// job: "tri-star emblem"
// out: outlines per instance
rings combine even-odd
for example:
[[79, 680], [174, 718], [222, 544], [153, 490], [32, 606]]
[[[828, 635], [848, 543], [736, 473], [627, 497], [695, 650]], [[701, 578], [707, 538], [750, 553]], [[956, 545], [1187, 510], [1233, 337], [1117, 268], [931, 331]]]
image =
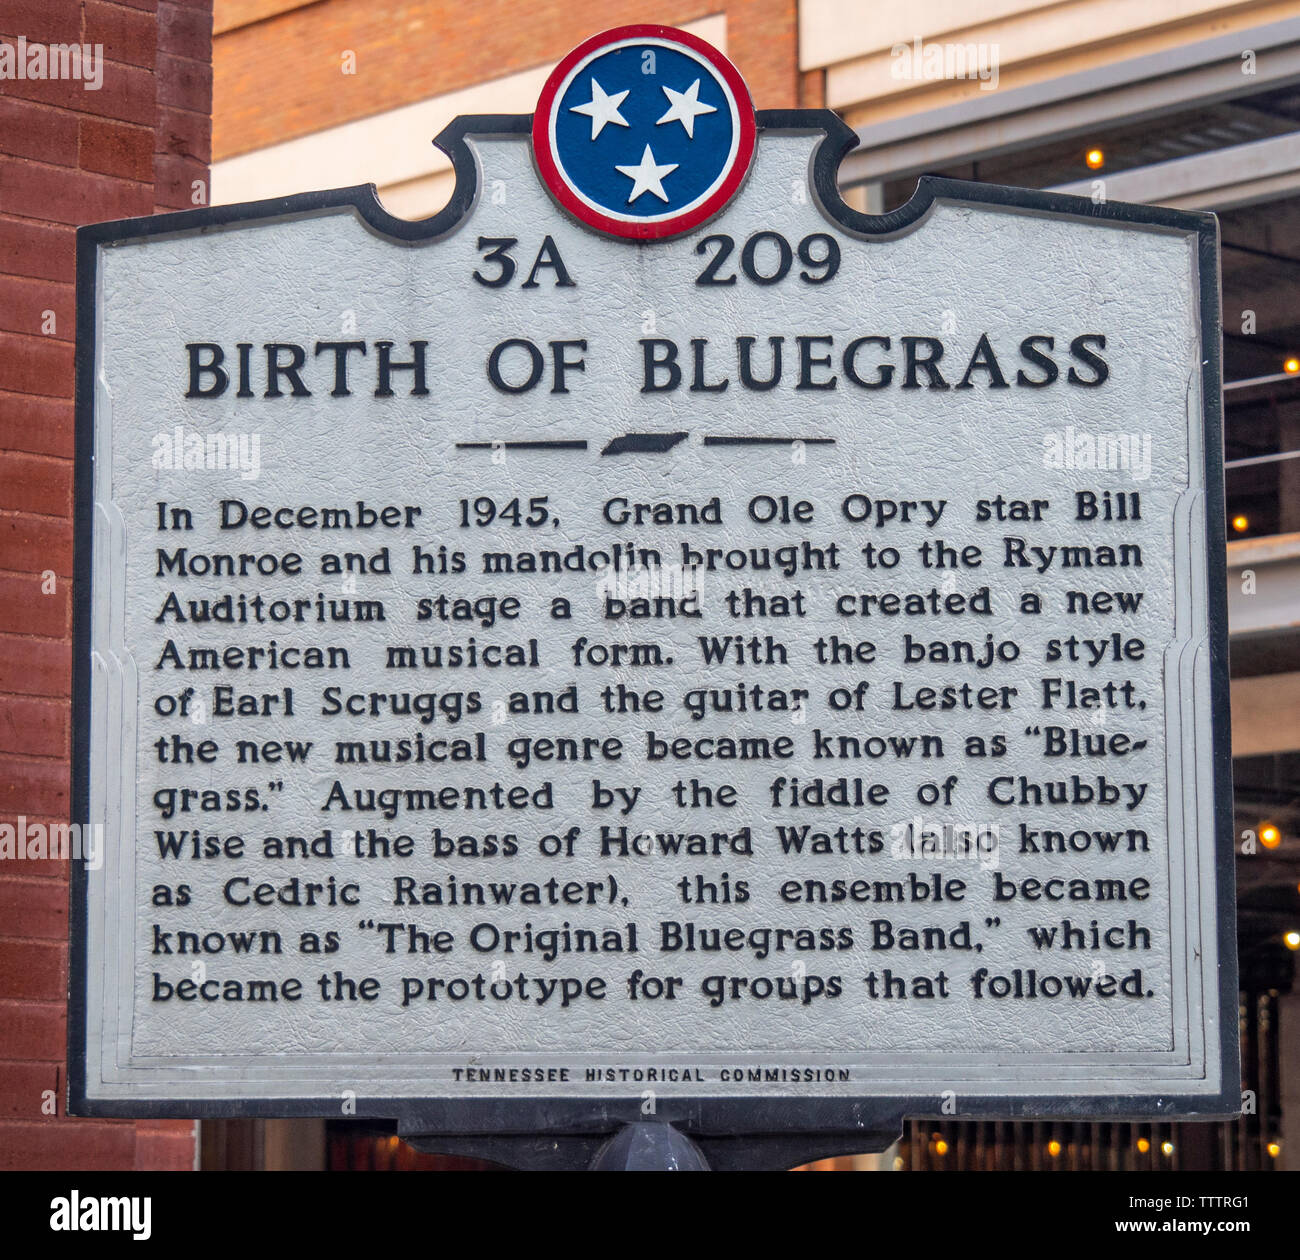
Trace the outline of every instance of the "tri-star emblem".
[[756, 131], [752, 106], [738, 73], [718, 52], [689, 34], [660, 27], [624, 27], [587, 41], [561, 62], [544, 87], [532, 128], [537, 165], [550, 191], [563, 206], [588, 225], [612, 234], [637, 239], [677, 235], [715, 215], [742, 184], [752, 156]]

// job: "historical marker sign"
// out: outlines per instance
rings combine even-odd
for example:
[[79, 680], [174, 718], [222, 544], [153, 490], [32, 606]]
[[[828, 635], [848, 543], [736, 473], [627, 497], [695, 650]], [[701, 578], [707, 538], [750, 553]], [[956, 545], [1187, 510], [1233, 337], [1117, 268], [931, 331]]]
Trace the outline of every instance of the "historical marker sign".
[[759, 112], [721, 54], [680, 31], [636, 26], [590, 40], [557, 67], [534, 115], [461, 118], [440, 137], [458, 175], [450, 207], [427, 223], [392, 219], [365, 187], [85, 228], [80, 236], [77, 810], [107, 838], [103, 865], [77, 874], [73, 1105], [90, 1114], [397, 1114], [436, 1132], [594, 1132], [651, 1115], [701, 1134], [886, 1128], [904, 1114], [1176, 1115], [1233, 1111], [1237, 1087], [1215, 221], [1212, 217], [927, 178], [906, 206], [878, 218], [852, 212], [835, 192], [849, 131], [825, 111]]

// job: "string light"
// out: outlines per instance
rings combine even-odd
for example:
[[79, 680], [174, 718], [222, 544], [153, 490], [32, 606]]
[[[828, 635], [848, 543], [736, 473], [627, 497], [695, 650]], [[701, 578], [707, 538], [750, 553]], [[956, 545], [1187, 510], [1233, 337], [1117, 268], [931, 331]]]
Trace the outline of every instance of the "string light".
[[1139, 1138], [1136, 1144], [1139, 1153], [1144, 1154], [1148, 1153], [1150, 1149], [1150, 1141], [1144, 1137], [1143, 1138]]
[[1060, 1155], [1062, 1147], [1060, 1142], [1053, 1138], [1048, 1144], [1047, 1149], [1049, 1154], [1053, 1159]]
[[1244, 515], [1236, 515], [1232, 521], [1232, 527], [1237, 533], [1245, 532], [1249, 526], [1248, 518]]
[[1282, 1147], [1278, 1141], [1273, 1141], [1267, 1144], [1267, 1151], [1271, 1158], [1277, 1158], [1280, 1156]]
[[1293, 951], [1300, 951], [1300, 931], [1295, 930], [1291, 930], [1284, 934], [1283, 941], [1287, 948]]
[[1285, 374], [1292, 375], [1300, 374], [1300, 357], [1292, 356], [1285, 360], [1283, 367]]
[[[1104, 165], [1105, 157], [1103, 151], [1099, 148], [1093, 148], [1088, 150], [1085, 156], [1085, 162], [1089, 169], [1094, 170], [1098, 170]], [[1297, 367], [1297, 371], [1300, 371], [1300, 367]]]
[[1275, 849], [1281, 844], [1281, 833], [1277, 825], [1271, 822], [1263, 822], [1259, 830], [1259, 839], [1264, 848]]
[[1163, 1154], [1167, 1157], [1173, 1155], [1175, 1148], [1174, 1143], [1170, 1141], [1166, 1141], [1162, 1143], [1161, 1149]]

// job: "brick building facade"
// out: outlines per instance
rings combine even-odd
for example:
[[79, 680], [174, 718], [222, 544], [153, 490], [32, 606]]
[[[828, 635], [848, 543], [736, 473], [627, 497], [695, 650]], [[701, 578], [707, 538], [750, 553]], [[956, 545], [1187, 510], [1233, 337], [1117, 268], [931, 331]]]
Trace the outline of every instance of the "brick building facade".
[[[510, 6], [426, 4], [415, 0], [337, 0], [321, 6], [297, 0], [221, 0], [217, 5], [216, 92], [224, 105], [213, 127], [214, 156], [218, 160], [481, 83], [558, 59], [598, 29], [649, 21], [681, 27], [712, 15], [726, 13], [727, 53], [743, 73], [760, 108], [784, 108], [821, 103], [801, 99], [797, 60], [797, 5], [794, 0], [685, 0], [647, 5], [644, 0], [610, 0], [597, 12], [559, 0], [518, 7], [517, 21], [504, 17]], [[355, 73], [344, 73], [341, 67], [344, 53], [354, 53]]]
[[724, 51], [741, 70], [759, 109], [823, 105], [824, 72], [799, 69], [799, 5], [793, 0], [679, 0], [649, 4], [641, 0], [612, 0], [598, 14], [555, 0], [525, 7], [498, 4], [459, 6], [410, 0], [336, 0], [312, 4], [299, 0], [217, 0], [215, 8], [213, 174], [214, 203], [221, 204], [316, 188], [375, 183], [387, 208], [402, 217], [423, 218], [444, 205], [452, 185], [449, 162], [429, 142], [457, 114], [531, 112], [545, 75], [560, 58], [599, 28], [651, 22], [686, 28]]
[[[0, 45], [27, 52], [35, 45], [102, 46], [101, 78], [0, 77], [0, 825], [66, 823], [69, 818], [75, 228], [78, 224], [192, 207], [207, 199], [211, 128], [211, 0], [4, 0], [0, 5]], [[0, 1169], [187, 1169], [194, 1165], [195, 1127], [191, 1121], [88, 1121], [65, 1117], [68, 861], [0, 858]]]

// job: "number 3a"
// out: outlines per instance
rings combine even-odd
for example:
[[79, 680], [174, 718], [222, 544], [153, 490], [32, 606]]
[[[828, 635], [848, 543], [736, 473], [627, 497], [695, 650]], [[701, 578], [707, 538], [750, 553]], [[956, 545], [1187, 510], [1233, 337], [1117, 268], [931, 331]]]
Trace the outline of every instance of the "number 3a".
[[[485, 274], [477, 268], [472, 274], [474, 279], [483, 286], [490, 288], [500, 288], [510, 283], [517, 270], [516, 262], [509, 252], [518, 242], [518, 238], [509, 237], [499, 238], [479, 237], [475, 247], [483, 253], [483, 263], [496, 264], [498, 268], [496, 274]], [[547, 234], [541, 245], [527, 279], [521, 284], [520, 288], [536, 288], [541, 286], [537, 278], [539, 271], [550, 270], [555, 273], [555, 287], [576, 287], [551, 236]]]

